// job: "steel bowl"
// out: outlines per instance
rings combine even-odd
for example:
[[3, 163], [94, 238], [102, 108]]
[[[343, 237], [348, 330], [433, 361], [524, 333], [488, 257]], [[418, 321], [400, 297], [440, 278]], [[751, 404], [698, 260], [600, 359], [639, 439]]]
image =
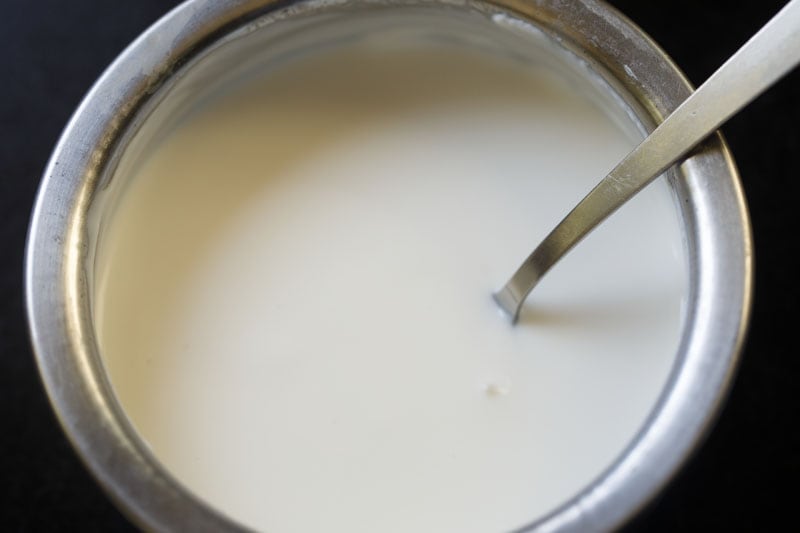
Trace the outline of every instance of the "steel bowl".
[[[397, 20], [398, 15], [414, 12], [414, 16], [470, 20], [501, 36], [514, 34], [547, 43], [582, 75], [592, 79], [645, 133], [658, 123], [691, 93], [691, 86], [670, 59], [642, 31], [608, 5], [592, 0], [314, 0], [277, 2], [273, 0], [190, 0], [166, 15], [124, 51], [95, 84], [69, 122], [46, 169], [30, 224], [26, 269], [27, 309], [36, 357], [50, 400], [72, 444], [101, 485], [131, 520], [147, 530], [236, 531], [244, 528], [193, 495], [164, 469], [129, 422], [115, 396], [97, 346], [93, 315], [95, 251], [107, 214], [124, 189], [114, 178], [123, 152], [131, 148], [132, 139], [141, 138], [165, 102], [177, 108], [198, 99], [205, 81], [223, 78], [245, 68], [253, 50], [280, 46], [282, 36], [306, 32], [319, 42], [320, 28], [362, 20]], [[734, 163], [720, 135], [709, 139], [687, 162], [667, 174], [682, 221], [689, 267], [689, 293], [678, 352], [668, 382], [637, 435], [603, 474], [546, 516], [533, 518], [525, 531], [581, 531], [614, 529], [636, 514], [669, 482], [709, 430], [728, 391], [745, 335], [751, 301], [753, 252], [748, 214]]]

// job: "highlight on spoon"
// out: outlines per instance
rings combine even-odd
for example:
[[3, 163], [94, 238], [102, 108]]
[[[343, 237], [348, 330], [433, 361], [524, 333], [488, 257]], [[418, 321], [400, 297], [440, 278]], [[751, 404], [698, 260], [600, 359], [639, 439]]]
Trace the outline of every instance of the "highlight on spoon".
[[522, 302], [525, 299], [515, 294], [513, 290], [508, 284], [500, 290], [491, 295], [500, 308], [509, 318], [514, 325], [518, 320]]

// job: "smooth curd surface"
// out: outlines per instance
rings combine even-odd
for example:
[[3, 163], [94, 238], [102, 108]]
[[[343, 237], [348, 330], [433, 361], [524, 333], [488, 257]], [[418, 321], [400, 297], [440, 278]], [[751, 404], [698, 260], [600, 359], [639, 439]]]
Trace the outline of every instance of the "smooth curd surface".
[[195, 493], [245, 525], [273, 532], [334, 531], [498, 532], [528, 524], [575, 494], [607, 468], [640, 429], [667, 378], [679, 340], [681, 302], [687, 285], [678, 218], [665, 182], [657, 182], [619, 212], [560, 263], [533, 292], [515, 328], [499, 313], [490, 297], [549, 230], [633, 144], [604, 114], [551, 71], [441, 43], [376, 46], [349, 45], [286, 64], [226, 95], [185, 121], [141, 166], [100, 246], [97, 316], [100, 346], [115, 390], [136, 428], [166, 467]]

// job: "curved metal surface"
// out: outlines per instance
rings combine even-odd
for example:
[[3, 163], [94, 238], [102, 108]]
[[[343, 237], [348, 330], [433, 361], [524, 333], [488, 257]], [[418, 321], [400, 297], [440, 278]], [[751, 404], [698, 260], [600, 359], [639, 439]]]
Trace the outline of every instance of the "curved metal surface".
[[[150, 530], [237, 531], [243, 528], [198, 499], [164, 470], [126, 419], [106, 377], [93, 333], [91, 291], [93, 230], [88, 213], [119, 152], [175, 78], [191, 68], [193, 59], [210, 51], [233, 32], [268, 31], [284, 18], [413, 6], [417, 9], [474, 11], [495, 21], [500, 31], [544, 32], [590, 71], [602, 76], [644, 126], [656, 124], [690, 94], [690, 86], [669, 59], [629, 21], [604, 4], [589, 0], [571, 2], [511, 0], [480, 2], [451, 0], [337, 1], [280, 2], [264, 0], [239, 0], [222, 3], [211, 0], [191, 0], [171, 12], [133, 43], [111, 66], [91, 90], [67, 126], [46, 169], [31, 222], [26, 263], [26, 297], [33, 344], [43, 381], [63, 427], [86, 464], [118, 505], [142, 528]], [[733, 162], [722, 140], [716, 136], [671, 179], [683, 212], [691, 269], [690, 299], [675, 367], [660, 400], [637, 437], [608, 470], [573, 499], [524, 530], [559, 531], [607, 530], [618, 526], [651, 499], [667, 483], [707, 431], [727, 391], [743, 339], [749, 311], [752, 273], [752, 244], [747, 212]]]

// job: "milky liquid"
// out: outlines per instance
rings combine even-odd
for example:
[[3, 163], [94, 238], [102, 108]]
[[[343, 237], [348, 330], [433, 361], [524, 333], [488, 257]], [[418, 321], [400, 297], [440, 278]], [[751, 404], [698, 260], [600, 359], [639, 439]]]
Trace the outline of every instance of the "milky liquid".
[[497, 532], [523, 526], [571, 497], [610, 466], [644, 422], [666, 380], [678, 346], [681, 300], [687, 288], [678, 219], [667, 185], [661, 181], [642, 193], [571, 253], [536, 288], [515, 328], [500, 314], [490, 296], [561, 217], [634, 143], [601, 111], [549, 70], [444, 44], [374, 47], [352, 44], [291, 62], [221, 97], [181, 125], [139, 169], [101, 244], [97, 314], [100, 347], [116, 392], [131, 421], [164, 465], [193, 492], [247, 526], [275, 532], [334, 531]]

